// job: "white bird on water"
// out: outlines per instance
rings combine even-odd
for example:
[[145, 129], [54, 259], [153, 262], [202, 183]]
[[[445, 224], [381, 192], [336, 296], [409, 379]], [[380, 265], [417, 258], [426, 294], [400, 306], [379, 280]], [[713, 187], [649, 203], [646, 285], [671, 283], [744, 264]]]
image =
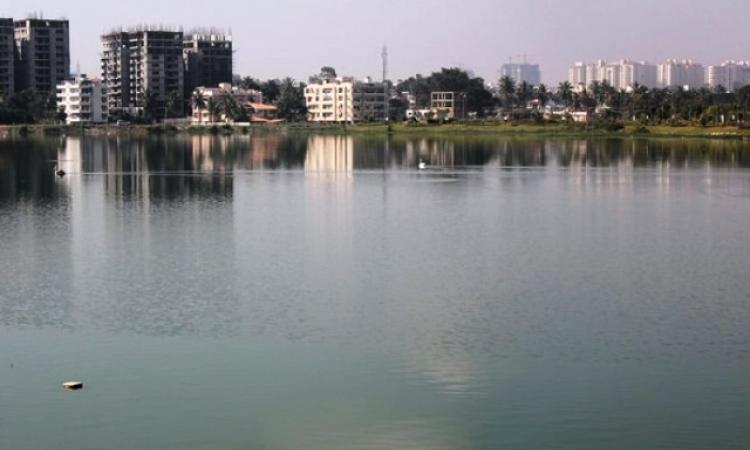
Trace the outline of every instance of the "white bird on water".
[[418, 169], [421, 170], [425, 170], [427, 168], [427, 164], [421, 159], [419, 160]]

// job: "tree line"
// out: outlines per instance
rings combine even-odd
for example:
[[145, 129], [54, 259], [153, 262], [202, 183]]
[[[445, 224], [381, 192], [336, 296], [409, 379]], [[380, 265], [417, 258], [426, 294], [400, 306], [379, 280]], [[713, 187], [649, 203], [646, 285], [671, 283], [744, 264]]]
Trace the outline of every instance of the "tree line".
[[[596, 82], [579, 92], [567, 81], [559, 83], [554, 90], [543, 84], [535, 86], [506, 77], [501, 78], [494, 88], [489, 88], [483, 79], [459, 68], [443, 68], [427, 76], [415, 75], [390, 87], [389, 108], [392, 120], [402, 120], [409, 105], [403, 93], [408, 92], [416, 103], [417, 108], [429, 108], [432, 92], [462, 92], [465, 96], [465, 109], [477, 117], [512, 116], [519, 119], [537, 117], [545, 106], [553, 104], [571, 111], [595, 112], [614, 121], [635, 121], [647, 124], [662, 124], [673, 125], [698, 124], [702, 125], [745, 124], [750, 117], [750, 85], [731, 92], [720, 86], [713, 90], [706, 88], [687, 90], [680, 88], [651, 89], [638, 85], [626, 90], [616, 89], [607, 82]], [[141, 96], [144, 110], [141, 120], [151, 122], [167, 117], [181, 117], [193, 107], [206, 108], [213, 119], [223, 114], [232, 120], [240, 122], [248, 120], [248, 111], [241, 107], [232, 96], [225, 96], [221, 101], [195, 94], [186, 99], [178, 93], [170, 93], [160, 102], [153, 93], [146, 92]], [[262, 80], [251, 77], [235, 76], [232, 84], [241, 88], [258, 90], [262, 93], [264, 101], [277, 105], [279, 118], [294, 122], [305, 120], [307, 114], [304, 92], [306, 84], [290, 78]], [[64, 121], [64, 114], [57, 109], [55, 94], [26, 90], [7, 97], [0, 96], [0, 124]], [[336, 75], [335, 69], [327, 66], [322, 68], [320, 73], [309, 78], [311, 82]]]

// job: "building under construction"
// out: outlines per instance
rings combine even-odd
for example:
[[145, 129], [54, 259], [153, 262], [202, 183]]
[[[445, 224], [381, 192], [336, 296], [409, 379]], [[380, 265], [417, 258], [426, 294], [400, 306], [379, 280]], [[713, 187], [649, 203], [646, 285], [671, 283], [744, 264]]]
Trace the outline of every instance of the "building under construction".
[[16, 92], [27, 89], [54, 94], [58, 83], [68, 78], [70, 73], [69, 28], [69, 22], [65, 20], [52, 20], [37, 18], [29, 18], [14, 21], [14, 34], [16, 58], [14, 65], [15, 79], [14, 88]]
[[233, 75], [233, 53], [231, 36], [227, 35], [215, 30], [205, 30], [186, 34], [183, 41], [183, 55], [185, 67], [185, 98], [189, 99], [196, 87], [216, 87], [223, 83], [231, 83]]
[[14, 93], [14, 69], [14, 24], [12, 19], [8, 18], [0, 18], [0, 97], [8, 97]]
[[158, 112], [158, 116], [182, 116], [184, 104], [183, 32], [146, 27], [145, 28], [113, 32], [102, 36], [103, 51], [102, 56], [102, 79], [107, 87], [109, 108], [112, 111], [122, 110], [130, 112], [141, 111], [148, 106]]

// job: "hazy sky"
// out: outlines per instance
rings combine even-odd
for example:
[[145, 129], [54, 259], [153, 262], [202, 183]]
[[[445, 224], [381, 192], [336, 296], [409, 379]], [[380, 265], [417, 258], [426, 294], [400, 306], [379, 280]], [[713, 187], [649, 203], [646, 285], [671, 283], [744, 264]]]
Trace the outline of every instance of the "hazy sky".
[[633, 58], [659, 61], [669, 57], [692, 58], [706, 64], [717, 63], [727, 59], [750, 59], [750, 0], [717, 0], [700, 2], [689, 0], [389, 0], [373, 1], [343, 0], [266, 0], [262, 1], [132, 0], [106, 2], [90, 0], [3, 0], [0, 17], [22, 18], [37, 10], [49, 18], [66, 17], [71, 21], [71, 63], [90, 75], [99, 74], [100, 35], [111, 28], [145, 23], [184, 27], [213, 26], [232, 31], [235, 51], [235, 72], [262, 78], [290, 76], [304, 80], [324, 65], [334, 65], [340, 74], [381, 77], [381, 45], [388, 44], [390, 54], [390, 77], [396, 79], [419, 73], [425, 74], [444, 66], [458, 66], [495, 81], [501, 65], [514, 55], [527, 54], [529, 61], [541, 63], [544, 82], [555, 83], [567, 77], [567, 65], [578, 60]]

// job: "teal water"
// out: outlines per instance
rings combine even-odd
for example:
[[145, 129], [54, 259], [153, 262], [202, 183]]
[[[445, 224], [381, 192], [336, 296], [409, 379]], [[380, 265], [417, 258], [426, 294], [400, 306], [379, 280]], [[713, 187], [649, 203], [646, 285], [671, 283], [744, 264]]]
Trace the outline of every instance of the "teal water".
[[[734, 141], [668, 140], [554, 140], [487, 138], [364, 138], [267, 134], [258, 136], [137, 138], [57, 138], [0, 140], [0, 448], [313, 448], [483, 449], [487, 448], [624, 449], [750, 448], [750, 144]], [[86, 388], [73, 394], [59, 388], [68, 379], [83, 379]], [[53, 176], [55, 160], [69, 174], [61, 180]], [[431, 165], [427, 171], [416, 170], [420, 158]]]

